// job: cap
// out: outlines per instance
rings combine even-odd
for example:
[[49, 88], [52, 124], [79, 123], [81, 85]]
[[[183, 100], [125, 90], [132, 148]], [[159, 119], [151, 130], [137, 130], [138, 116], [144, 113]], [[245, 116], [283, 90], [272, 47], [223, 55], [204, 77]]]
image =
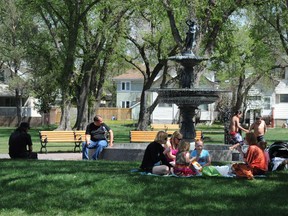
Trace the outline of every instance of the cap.
[[235, 136], [237, 133], [233, 131], [229, 133], [231, 134], [229, 135]]
[[21, 122], [19, 127], [24, 128], [30, 129], [30, 126], [28, 122]]

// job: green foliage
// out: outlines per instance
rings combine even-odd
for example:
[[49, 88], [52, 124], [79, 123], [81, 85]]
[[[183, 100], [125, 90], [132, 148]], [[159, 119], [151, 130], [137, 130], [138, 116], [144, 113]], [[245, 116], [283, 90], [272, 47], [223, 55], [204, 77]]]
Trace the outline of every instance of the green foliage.
[[[248, 17], [241, 18], [241, 16], [235, 15], [236, 22], [232, 26], [230, 23], [230, 30], [221, 33], [221, 39], [217, 44], [217, 48], [214, 57], [212, 67], [209, 69], [217, 71], [217, 78], [225, 84], [221, 87], [228, 87], [235, 92], [239, 83], [239, 78], [243, 79], [243, 88], [237, 91], [242, 93], [233, 97], [242, 98], [244, 102], [251, 85], [260, 84], [259, 80], [265, 80], [265, 77], [269, 77], [271, 69], [276, 60], [269, 45], [253, 36], [253, 27], [250, 27], [253, 20], [248, 19]], [[248, 12], [243, 10], [242, 15]], [[230, 106], [236, 105], [236, 101], [231, 105]], [[242, 18], [242, 22], [236, 21]], [[229, 84], [222, 81], [229, 81]]]
[[[225, 80], [230, 79], [230, 84], [225, 83], [223, 87], [231, 89], [238, 85], [240, 76], [247, 78], [247, 85], [260, 75], [268, 75], [275, 61], [284, 63], [282, 56], [288, 49], [282, 33], [286, 32], [288, 15], [285, 1], [272, 0], [266, 1], [255, 0], [251, 1], [243, 1], [223, 0], [211, 1], [195, 0], [191, 1], [183, 0], [158, 1], [152, 0], [129, 0], [125, 1], [109, 0], [105, 1], [85, 0], [81, 1], [37, 0], [8, 0], [1, 3], [0, 28], [1, 37], [0, 42], [0, 60], [8, 62], [10, 66], [17, 68], [22, 61], [30, 68], [33, 73], [31, 85], [34, 89], [34, 96], [39, 99], [39, 111], [48, 111], [59, 92], [65, 92], [66, 97], [75, 101], [82, 85], [84, 76], [93, 71], [97, 71], [93, 76], [94, 85], [88, 92], [88, 98], [92, 101], [97, 101], [96, 88], [101, 96], [103, 84], [105, 88], [113, 91], [111, 79], [114, 75], [124, 72], [128, 68], [126, 60], [133, 65], [146, 65], [149, 69], [145, 77], [153, 80], [159, 74], [159, 69], [155, 74], [151, 74], [156, 65], [163, 66], [168, 56], [180, 52], [187, 30], [186, 19], [193, 19], [198, 23], [196, 54], [204, 54], [211, 58], [213, 63], [210, 69], [217, 71], [218, 79]], [[180, 38], [176, 39], [173, 31], [178, 31]], [[94, 63], [90, 67], [85, 64], [89, 61]], [[175, 26], [171, 25], [172, 17], [175, 21]], [[196, 77], [202, 73], [195, 70]], [[270, 80], [266, 77], [260, 80]]]

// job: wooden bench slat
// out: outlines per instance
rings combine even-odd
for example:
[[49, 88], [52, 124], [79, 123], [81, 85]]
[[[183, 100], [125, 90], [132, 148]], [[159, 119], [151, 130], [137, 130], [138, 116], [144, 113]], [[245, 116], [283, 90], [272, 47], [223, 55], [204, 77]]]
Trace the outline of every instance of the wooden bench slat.
[[168, 129], [167, 128], [166, 129], [165, 124], [151, 124], [150, 126], [153, 131], [164, 130]]
[[[159, 131], [130, 131], [130, 142], [150, 142], [154, 141], [155, 138], [158, 132]], [[202, 138], [202, 131], [196, 131], [195, 134], [195, 140], [201, 140]], [[173, 131], [167, 131], [165, 132], [171, 135], [175, 132]]]
[[166, 131], [171, 130], [178, 130], [180, 129], [179, 124], [151, 124], [150, 126], [153, 131], [157, 131], [162, 130]]
[[168, 131], [169, 130], [179, 130], [180, 128], [178, 124], [165, 124], [165, 125]]

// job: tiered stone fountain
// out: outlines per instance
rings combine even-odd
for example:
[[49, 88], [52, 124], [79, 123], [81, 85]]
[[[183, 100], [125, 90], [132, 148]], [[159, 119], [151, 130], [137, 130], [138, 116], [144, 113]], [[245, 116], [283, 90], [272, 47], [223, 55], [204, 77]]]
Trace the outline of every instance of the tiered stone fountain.
[[192, 51], [193, 42], [195, 41], [195, 36], [196, 30], [195, 23], [189, 20], [186, 22], [189, 27], [189, 31], [187, 33], [185, 49], [180, 55], [173, 56], [168, 59], [179, 63], [182, 67], [178, 73], [180, 77], [180, 82], [179, 84], [180, 88], [176, 88], [158, 89], [157, 92], [159, 97], [159, 101], [163, 103], [173, 103], [177, 104], [180, 110], [180, 131], [183, 135], [183, 138], [188, 141], [193, 142], [195, 137], [195, 127], [193, 119], [196, 114], [195, 110], [199, 108], [197, 107], [202, 104], [210, 104], [214, 102], [219, 98], [219, 94], [224, 91], [219, 90], [204, 88], [194, 88], [194, 67], [203, 61], [208, 60], [207, 58], [199, 57], [195, 55]]
[[[200, 104], [209, 104], [215, 102], [219, 97], [221, 91], [213, 89], [201, 88], [194, 88], [193, 82], [194, 80], [194, 66], [207, 59], [195, 56], [192, 51], [192, 47], [194, 40], [195, 30], [195, 26], [193, 22], [187, 21], [190, 30], [187, 32], [186, 47], [182, 54], [180, 55], [170, 57], [171, 60], [181, 64], [183, 68], [179, 73], [180, 77], [179, 88], [160, 89], [156, 90], [158, 93], [160, 102], [167, 103], [173, 103], [177, 104], [180, 110], [181, 126], [180, 131], [183, 135], [184, 139], [193, 142], [195, 137], [195, 128], [193, 120], [195, 116], [195, 111]], [[107, 160], [126, 161], [141, 161], [143, 157], [145, 148], [149, 143], [132, 143], [134, 144], [128, 143], [121, 144], [115, 143], [114, 147], [110, 148], [105, 148], [100, 157]], [[209, 154], [211, 155], [212, 161], [229, 161], [233, 160], [232, 154], [227, 145], [213, 145], [205, 144], [205, 149], [209, 150]]]

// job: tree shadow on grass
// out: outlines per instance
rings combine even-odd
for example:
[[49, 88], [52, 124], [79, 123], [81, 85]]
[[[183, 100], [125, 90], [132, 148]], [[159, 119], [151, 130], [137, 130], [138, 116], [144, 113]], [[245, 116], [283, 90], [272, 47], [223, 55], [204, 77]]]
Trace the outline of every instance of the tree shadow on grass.
[[1, 188], [1, 197], [0, 209], [12, 211], [20, 209], [27, 214], [50, 215], [56, 214], [69, 215], [168, 215], [266, 215], [285, 215], [287, 211], [286, 198], [288, 171], [270, 173], [267, 178], [256, 179], [251, 181], [239, 179], [216, 177], [199, 177], [185, 178], [165, 177], [143, 176], [138, 173], [130, 173], [131, 168], [139, 167], [139, 162], [93, 161], [26, 161], [0, 160], [1, 166], [0, 176]]

